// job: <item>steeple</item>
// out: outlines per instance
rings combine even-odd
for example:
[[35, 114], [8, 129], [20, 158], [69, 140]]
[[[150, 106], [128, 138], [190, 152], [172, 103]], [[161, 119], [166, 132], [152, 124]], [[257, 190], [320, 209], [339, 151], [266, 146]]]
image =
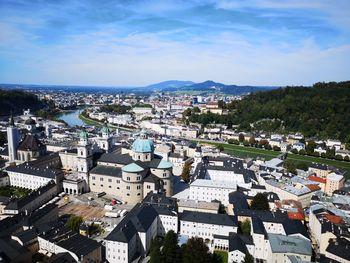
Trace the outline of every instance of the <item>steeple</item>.
[[15, 125], [14, 122], [13, 113], [11, 109], [11, 113], [9, 121], [9, 125], [12, 127], [16, 126]]

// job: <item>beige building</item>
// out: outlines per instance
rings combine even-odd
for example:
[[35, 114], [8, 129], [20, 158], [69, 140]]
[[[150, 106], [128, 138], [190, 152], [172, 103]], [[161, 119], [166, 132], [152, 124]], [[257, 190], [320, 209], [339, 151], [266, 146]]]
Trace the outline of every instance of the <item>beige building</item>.
[[191, 211], [207, 213], [211, 213], [216, 214], [218, 213], [220, 204], [217, 202], [209, 202], [193, 200], [186, 199], [184, 200], [179, 200], [178, 203], [178, 212], [181, 213], [184, 211]]
[[128, 203], [139, 203], [149, 192], [156, 191], [160, 191], [165, 192], [166, 196], [171, 196], [173, 189], [173, 181], [172, 164], [161, 157], [154, 154], [154, 146], [153, 141], [147, 138], [147, 134], [143, 131], [138, 139], [134, 141], [130, 154], [107, 153], [101, 156], [97, 163], [98, 165], [91, 170], [89, 183], [91, 192], [106, 192], [119, 198]]
[[326, 182], [325, 192], [329, 195], [332, 195], [334, 191], [339, 189], [343, 187], [344, 185], [345, 180], [344, 176], [334, 173], [332, 173], [327, 175]]

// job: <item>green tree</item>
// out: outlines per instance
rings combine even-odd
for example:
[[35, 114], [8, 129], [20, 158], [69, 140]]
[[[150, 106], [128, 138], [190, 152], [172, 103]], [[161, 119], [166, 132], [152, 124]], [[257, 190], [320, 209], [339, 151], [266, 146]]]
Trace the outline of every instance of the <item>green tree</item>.
[[192, 164], [188, 162], [185, 162], [181, 175], [182, 180], [187, 183], [191, 182], [190, 181], [190, 176], [191, 166]]
[[254, 263], [254, 257], [249, 253], [247, 253], [244, 258], [244, 263]]
[[343, 160], [343, 156], [338, 154], [337, 155], [336, 154], [334, 158], [337, 160], [343, 161], [341, 160]]
[[224, 150], [224, 146], [220, 145], [218, 145], [217, 148], [220, 152], [223, 152]]
[[344, 157], [344, 161], [345, 161], [349, 162], [350, 160], [349, 156], [348, 155]]
[[212, 258], [212, 256], [207, 245], [203, 242], [203, 239], [197, 237], [193, 237], [188, 240], [188, 241], [184, 248], [183, 253], [183, 263], [210, 263]]
[[175, 263], [180, 262], [179, 255], [178, 237], [176, 233], [174, 231], [170, 230], [171, 231], [168, 231], [164, 238], [162, 251], [164, 263]]
[[297, 170], [296, 163], [294, 161], [290, 160], [288, 160], [288, 159], [284, 161], [283, 166], [287, 171], [289, 173], [295, 174], [297, 173], [296, 168]]
[[161, 243], [157, 237], [151, 241], [150, 252], [150, 263], [158, 263], [163, 262], [163, 260], [162, 255], [160, 251]]
[[266, 195], [265, 195], [262, 193], [257, 193], [253, 198], [250, 208], [253, 210], [269, 210], [269, 204]]
[[275, 145], [274, 147], [273, 145], [273, 150], [276, 151], [281, 151], [281, 148]]
[[245, 138], [244, 134], [240, 133], [239, 136], [239, 142], [243, 143], [242, 142], [246, 139]]
[[251, 136], [249, 139], [249, 144], [252, 146], [256, 144], [256, 140], [254, 136]]
[[73, 231], [79, 232], [79, 228], [82, 222], [83, 222], [83, 218], [80, 216], [71, 215], [69, 219], [67, 221], [65, 225], [65, 226]]
[[309, 167], [308, 167], [307, 163], [303, 162], [299, 162], [296, 164], [296, 168], [302, 170], [307, 171]]
[[242, 234], [249, 236], [251, 235], [251, 225], [250, 220], [246, 219], [245, 221], [241, 222], [240, 227]]

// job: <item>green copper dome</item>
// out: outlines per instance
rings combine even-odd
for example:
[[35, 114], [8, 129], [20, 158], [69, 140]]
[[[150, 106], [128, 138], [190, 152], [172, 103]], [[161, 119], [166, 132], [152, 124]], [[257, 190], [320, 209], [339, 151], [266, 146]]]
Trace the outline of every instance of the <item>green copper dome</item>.
[[80, 139], [87, 140], [88, 138], [88, 133], [84, 130], [82, 131], [81, 131], [79, 135]]
[[127, 165], [123, 167], [122, 166], [122, 171], [132, 173], [138, 173], [144, 171], [144, 169], [140, 166], [135, 163], [132, 163]]
[[104, 133], [109, 133], [110, 131], [110, 129], [106, 126], [108, 125], [106, 125], [102, 127], [101, 132]]
[[142, 153], [146, 153], [153, 152], [154, 150], [154, 145], [152, 140], [148, 139], [136, 139], [132, 145], [132, 150], [135, 152]]

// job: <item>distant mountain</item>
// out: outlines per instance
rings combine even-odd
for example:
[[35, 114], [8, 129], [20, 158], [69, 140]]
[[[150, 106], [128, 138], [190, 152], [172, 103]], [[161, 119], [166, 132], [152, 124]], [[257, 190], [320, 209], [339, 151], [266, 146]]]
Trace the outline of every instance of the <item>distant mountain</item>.
[[167, 89], [175, 89], [184, 87], [189, 86], [195, 84], [194, 82], [190, 81], [171, 80], [170, 80], [166, 81], [165, 81], [158, 83], [152, 84], [145, 87], [145, 88], [152, 89], [162, 89], [160, 90]]
[[167, 91], [193, 91], [207, 93], [222, 93], [227, 94], [236, 95], [255, 92], [259, 91], [270, 90], [275, 89], [280, 87], [268, 86], [246, 86], [230, 85], [226, 85], [221, 83], [215, 82], [211, 80], [207, 80], [207, 81], [199, 83], [195, 83], [191, 85], [187, 85], [182, 87], [172, 88], [168, 88], [164, 90]]

